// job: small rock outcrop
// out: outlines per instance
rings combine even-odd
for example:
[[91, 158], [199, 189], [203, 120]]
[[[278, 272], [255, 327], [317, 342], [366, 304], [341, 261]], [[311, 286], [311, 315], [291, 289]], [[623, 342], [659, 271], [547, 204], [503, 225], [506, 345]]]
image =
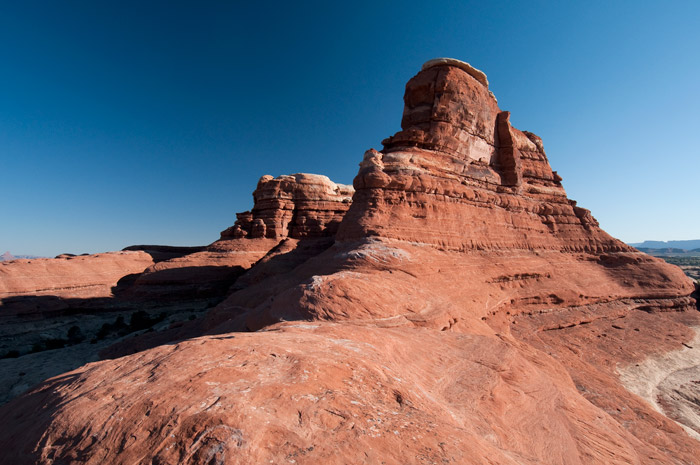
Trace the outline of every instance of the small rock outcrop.
[[222, 232], [221, 240], [236, 238], [257, 238], [282, 239], [288, 237], [298, 239], [334, 236], [343, 217], [352, 202], [353, 187], [335, 183], [325, 176], [300, 173], [291, 175], [285, 175], [274, 178], [268, 175], [261, 177], [253, 194], [255, 203], [253, 210], [237, 214], [237, 221], [232, 227]]

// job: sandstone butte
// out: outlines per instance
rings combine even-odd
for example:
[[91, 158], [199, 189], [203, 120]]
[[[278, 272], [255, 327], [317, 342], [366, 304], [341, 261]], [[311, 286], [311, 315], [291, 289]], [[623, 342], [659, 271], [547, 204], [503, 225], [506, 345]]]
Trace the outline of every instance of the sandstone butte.
[[694, 285], [679, 269], [629, 247], [602, 231], [590, 212], [568, 199], [556, 172], [551, 169], [539, 136], [510, 126], [509, 113], [500, 110], [483, 73], [460, 61], [442, 58], [428, 62], [406, 85], [402, 131], [383, 141], [383, 151], [367, 150], [351, 189], [318, 175], [263, 176], [254, 194], [254, 209], [245, 213], [212, 245], [193, 251], [141, 246], [115, 254], [0, 264], [2, 297], [39, 292], [90, 292], [109, 297], [111, 285], [133, 300], [199, 293], [220, 294], [220, 302], [203, 317], [117, 344], [102, 354], [108, 358], [49, 379], [0, 408], [0, 463], [163, 464], [438, 464], [700, 464], [699, 381], [696, 329], [700, 323], [692, 296]]

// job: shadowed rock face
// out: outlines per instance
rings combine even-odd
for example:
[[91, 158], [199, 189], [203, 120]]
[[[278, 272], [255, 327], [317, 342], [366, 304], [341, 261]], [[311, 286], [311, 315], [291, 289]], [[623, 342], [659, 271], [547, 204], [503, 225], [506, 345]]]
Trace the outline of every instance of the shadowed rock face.
[[[385, 141], [383, 151], [367, 151], [355, 179], [352, 205], [347, 199], [352, 190], [311, 174], [262, 178], [254, 195], [256, 205], [205, 250], [181, 258], [206, 262], [215, 254], [238, 253], [249, 261], [222, 301], [202, 319], [129, 341], [132, 347], [151, 348], [129, 356], [92, 364], [52, 379], [1, 408], [0, 447], [10, 451], [3, 463], [294, 463], [658, 464], [699, 463], [700, 447], [678, 424], [624, 387], [617, 376], [620, 368], [675, 350], [692, 341], [700, 319], [690, 295], [694, 287], [679, 269], [628, 247], [602, 231], [590, 213], [567, 198], [558, 175], [550, 169], [540, 138], [511, 127], [508, 113], [500, 110], [483, 74], [461, 62], [443, 59], [427, 63], [407, 85], [402, 130]], [[125, 342], [105, 353], [112, 357], [129, 352]]]

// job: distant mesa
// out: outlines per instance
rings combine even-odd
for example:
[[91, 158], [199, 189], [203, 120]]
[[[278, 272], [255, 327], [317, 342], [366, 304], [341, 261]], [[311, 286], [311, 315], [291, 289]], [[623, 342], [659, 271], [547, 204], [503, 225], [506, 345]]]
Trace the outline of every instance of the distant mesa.
[[695, 252], [695, 250], [689, 250], [677, 248], [655, 248], [641, 247], [637, 247], [637, 249], [643, 252], [648, 253], [679, 254], [684, 254], [690, 252]]
[[638, 249], [644, 248], [645, 249], [669, 249], [692, 250], [700, 248], [700, 239], [695, 240], [682, 240], [660, 241], [655, 241], [649, 240], [639, 243], [630, 243], [630, 245]]
[[700, 240], [677, 240], [675, 241], [645, 241], [641, 243], [635, 243], [629, 244], [642, 252], [659, 257], [686, 257], [700, 259]]
[[[0, 407], [0, 463], [298, 463], [451, 463], [490, 464], [698, 463], [700, 428], [697, 413], [699, 367], [692, 348], [700, 322], [692, 281], [677, 267], [635, 249], [604, 232], [590, 211], [568, 198], [560, 177], [550, 166], [541, 137], [514, 127], [489, 90], [485, 74], [457, 59], [430, 60], [406, 85], [400, 130], [363, 155], [351, 188], [319, 175], [263, 176], [254, 191], [252, 210], [237, 214], [235, 223], [210, 245], [192, 249], [140, 245], [115, 253], [3, 264], [0, 268], [1, 328], [0, 343], [9, 347], [37, 335], [63, 324], [61, 336], [41, 339], [32, 355], [7, 351], [3, 367], [23, 368], [23, 360], [48, 360], [51, 354], [93, 353], [80, 337], [93, 338], [102, 358], [33, 387], [19, 376], [6, 378], [7, 392], [24, 385], [29, 390]], [[687, 363], [664, 366], [665, 354], [678, 352]], [[669, 396], [652, 396], [660, 382]]]

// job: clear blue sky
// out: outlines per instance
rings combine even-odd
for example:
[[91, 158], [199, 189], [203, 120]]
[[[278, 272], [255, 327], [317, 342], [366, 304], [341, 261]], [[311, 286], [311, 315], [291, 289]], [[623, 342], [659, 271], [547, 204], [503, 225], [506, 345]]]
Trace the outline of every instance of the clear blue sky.
[[143, 243], [190, 245], [210, 243], [235, 220], [235, 213], [252, 207], [251, 193], [262, 174], [321, 173], [338, 182], [351, 183], [364, 151], [400, 129], [404, 85], [427, 59], [444, 56], [465, 60], [486, 72], [502, 109], [511, 111], [514, 126], [542, 136], [552, 167], [562, 175], [569, 196], [591, 211], [607, 231], [627, 242], [700, 238], [698, 182], [700, 170], [700, 1], [486, 2], [405, 2], [309, 2], [1, 1], [0, 10], [0, 252], [45, 255], [106, 251]]

